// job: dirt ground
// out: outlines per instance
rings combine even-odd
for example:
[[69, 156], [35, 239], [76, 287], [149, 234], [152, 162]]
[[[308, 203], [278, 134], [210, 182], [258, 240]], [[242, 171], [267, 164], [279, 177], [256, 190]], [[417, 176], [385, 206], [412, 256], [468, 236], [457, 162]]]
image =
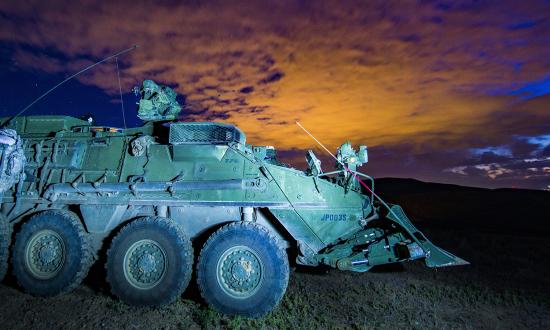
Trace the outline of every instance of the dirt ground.
[[308, 329], [329, 328], [422, 328], [550, 328], [550, 247], [547, 236], [527, 236], [481, 232], [444, 228], [424, 228], [425, 232], [433, 241], [471, 262], [471, 266], [444, 268], [435, 270], [426, 268], [421, 261], [381, 268], [371, 272], [359, 274], [334, 270], [294, 269], [291, 275], [288, 291], [279, 307], [264, 318], [254, 320], [223, 316], [207, 308], [198, 296], [196, 287], [191, 285], [181, 299], [164, 308], [136, 308], [127, 306], [111, 297], [102, 278], [101, 267], [95, 267], [83, 285], [71, 294], [48, 299], [36, 298], [19, 291], [10, 276], [0, 286], [0, 324], [3, 329], [51, 329], [55, 328], [84, 329], [111, 328], [138, 329], [163, 328], [167, 329], [224, 328], [304, 328]]

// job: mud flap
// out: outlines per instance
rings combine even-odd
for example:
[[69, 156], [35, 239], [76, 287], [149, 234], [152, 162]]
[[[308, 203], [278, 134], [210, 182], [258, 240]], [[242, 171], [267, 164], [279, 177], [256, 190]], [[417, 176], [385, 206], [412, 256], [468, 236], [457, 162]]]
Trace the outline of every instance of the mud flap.
[[440, 267], [465, 265], [470, 263], [438, 247], [426, 238], [423, 233], [418, 230], [412, 223], [405, 214], [402, 208], [398, 205], [391, 205], [390, 209], [387, 215], [388, 219], [397, 223], [409, 233], [424, 252], [425, 256], [425, 262], [428, 267]]

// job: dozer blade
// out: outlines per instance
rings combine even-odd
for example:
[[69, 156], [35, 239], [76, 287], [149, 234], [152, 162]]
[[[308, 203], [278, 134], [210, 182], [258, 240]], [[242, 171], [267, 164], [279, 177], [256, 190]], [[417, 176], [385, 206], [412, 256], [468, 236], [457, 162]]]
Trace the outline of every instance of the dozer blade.
[[417, 229], [408, 218], [401, 207], [398, 205], [392, 205], [387, 215], [387, 218], [395, 222], [405, 229], [413, 238], [418, 245], [423, 249], [425, 256], [425, 262], [428, 267], [440, 267], [466, 265], [470, 263], [438, 247], [426, 238], [424, 234]]

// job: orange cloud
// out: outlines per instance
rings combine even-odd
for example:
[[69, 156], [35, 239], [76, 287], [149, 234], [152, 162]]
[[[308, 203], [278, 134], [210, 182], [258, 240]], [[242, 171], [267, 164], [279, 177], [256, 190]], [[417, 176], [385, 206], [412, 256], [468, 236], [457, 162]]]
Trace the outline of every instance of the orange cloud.
[[[298, 119], [333, 149], [348, 138], [357, 144], [388, 147], [408, 144], [418, 154], [428, 146], [431, 150], [459, 149], [498, 144], [510, 136], [510, 124], [522, 130], [521, 134], [541, 134], [545, 127], [525, 124], [550, 121], [548, 99], [517, 103], [515, 96], [497, 91], [518, 88], [524, 83], [550, 76], [548, 67], [550, 30], [543, 1], [524, 3], [508, 1], [498, 5], [480, 4], [404, 3], [341, 1], [208, 1], [179, 5], [157, 2], [132, 3], [31, 1], [14, 3], [1, 10], [0, 41], [17, 45], [13, 57], [21, 67], [48, 72], [74, 72], [86, 64], [137, 42], [139, 49], [121, 58], [123, 87], [127, 92], [145, 78], [178, 85], [176, 89], [188, 98], [184, 119], [203, 120], [219, 119], [234, 123], [243, 129], [252, 143], [274, 145], [284, 149], [312, 147], [312, 141], [293, 124]], [[113, 66], [105, 65], [77, 78], [83, 83], [100, 87], [114, 95], [119, 92]], [[42, 49], [53, 56], [41, 54]]]

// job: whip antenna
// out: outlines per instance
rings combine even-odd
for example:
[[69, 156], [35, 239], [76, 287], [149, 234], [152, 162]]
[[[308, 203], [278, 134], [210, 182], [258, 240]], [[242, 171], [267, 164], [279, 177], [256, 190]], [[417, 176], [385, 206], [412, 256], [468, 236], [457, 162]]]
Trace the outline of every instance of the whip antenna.
[[381, 197], [380, 197], [371, 189], [352, 171], [341, 161], [336, 157], [314, 136], [303, 126], [296, 120], [296, 124], [308, 135], [318, 144], [333, 158], [348, 172], [352, 174], [355, 179], [375, 197], [384, 205], [394, 217], [399, 218]]
[[65, 79], [53, 87], [37, 98], [18, 113], [3, 123], [2, 122], [2, 127], [3, 126], [11, 121], [21, 115], [31, 107], [56, 89], [65, 83], [77, 76], [91, 69], [96, 66], [109, 60], [113, 58], [117, 58], [119, 56], [129, 52], [139, 47], [135, 45], [131, 47], [116, 53], [86, 67], [74, 74]]
[[124, 105], [122, 93], [121, 84], [119, 67], [118, 62], [118, 57], [115, 57], [116, 66], [117, 74], [119, 89], [121, 105], [122, 118], [123, 120], [124, 128], [126, 131], [127, 127], [125, 115]]

